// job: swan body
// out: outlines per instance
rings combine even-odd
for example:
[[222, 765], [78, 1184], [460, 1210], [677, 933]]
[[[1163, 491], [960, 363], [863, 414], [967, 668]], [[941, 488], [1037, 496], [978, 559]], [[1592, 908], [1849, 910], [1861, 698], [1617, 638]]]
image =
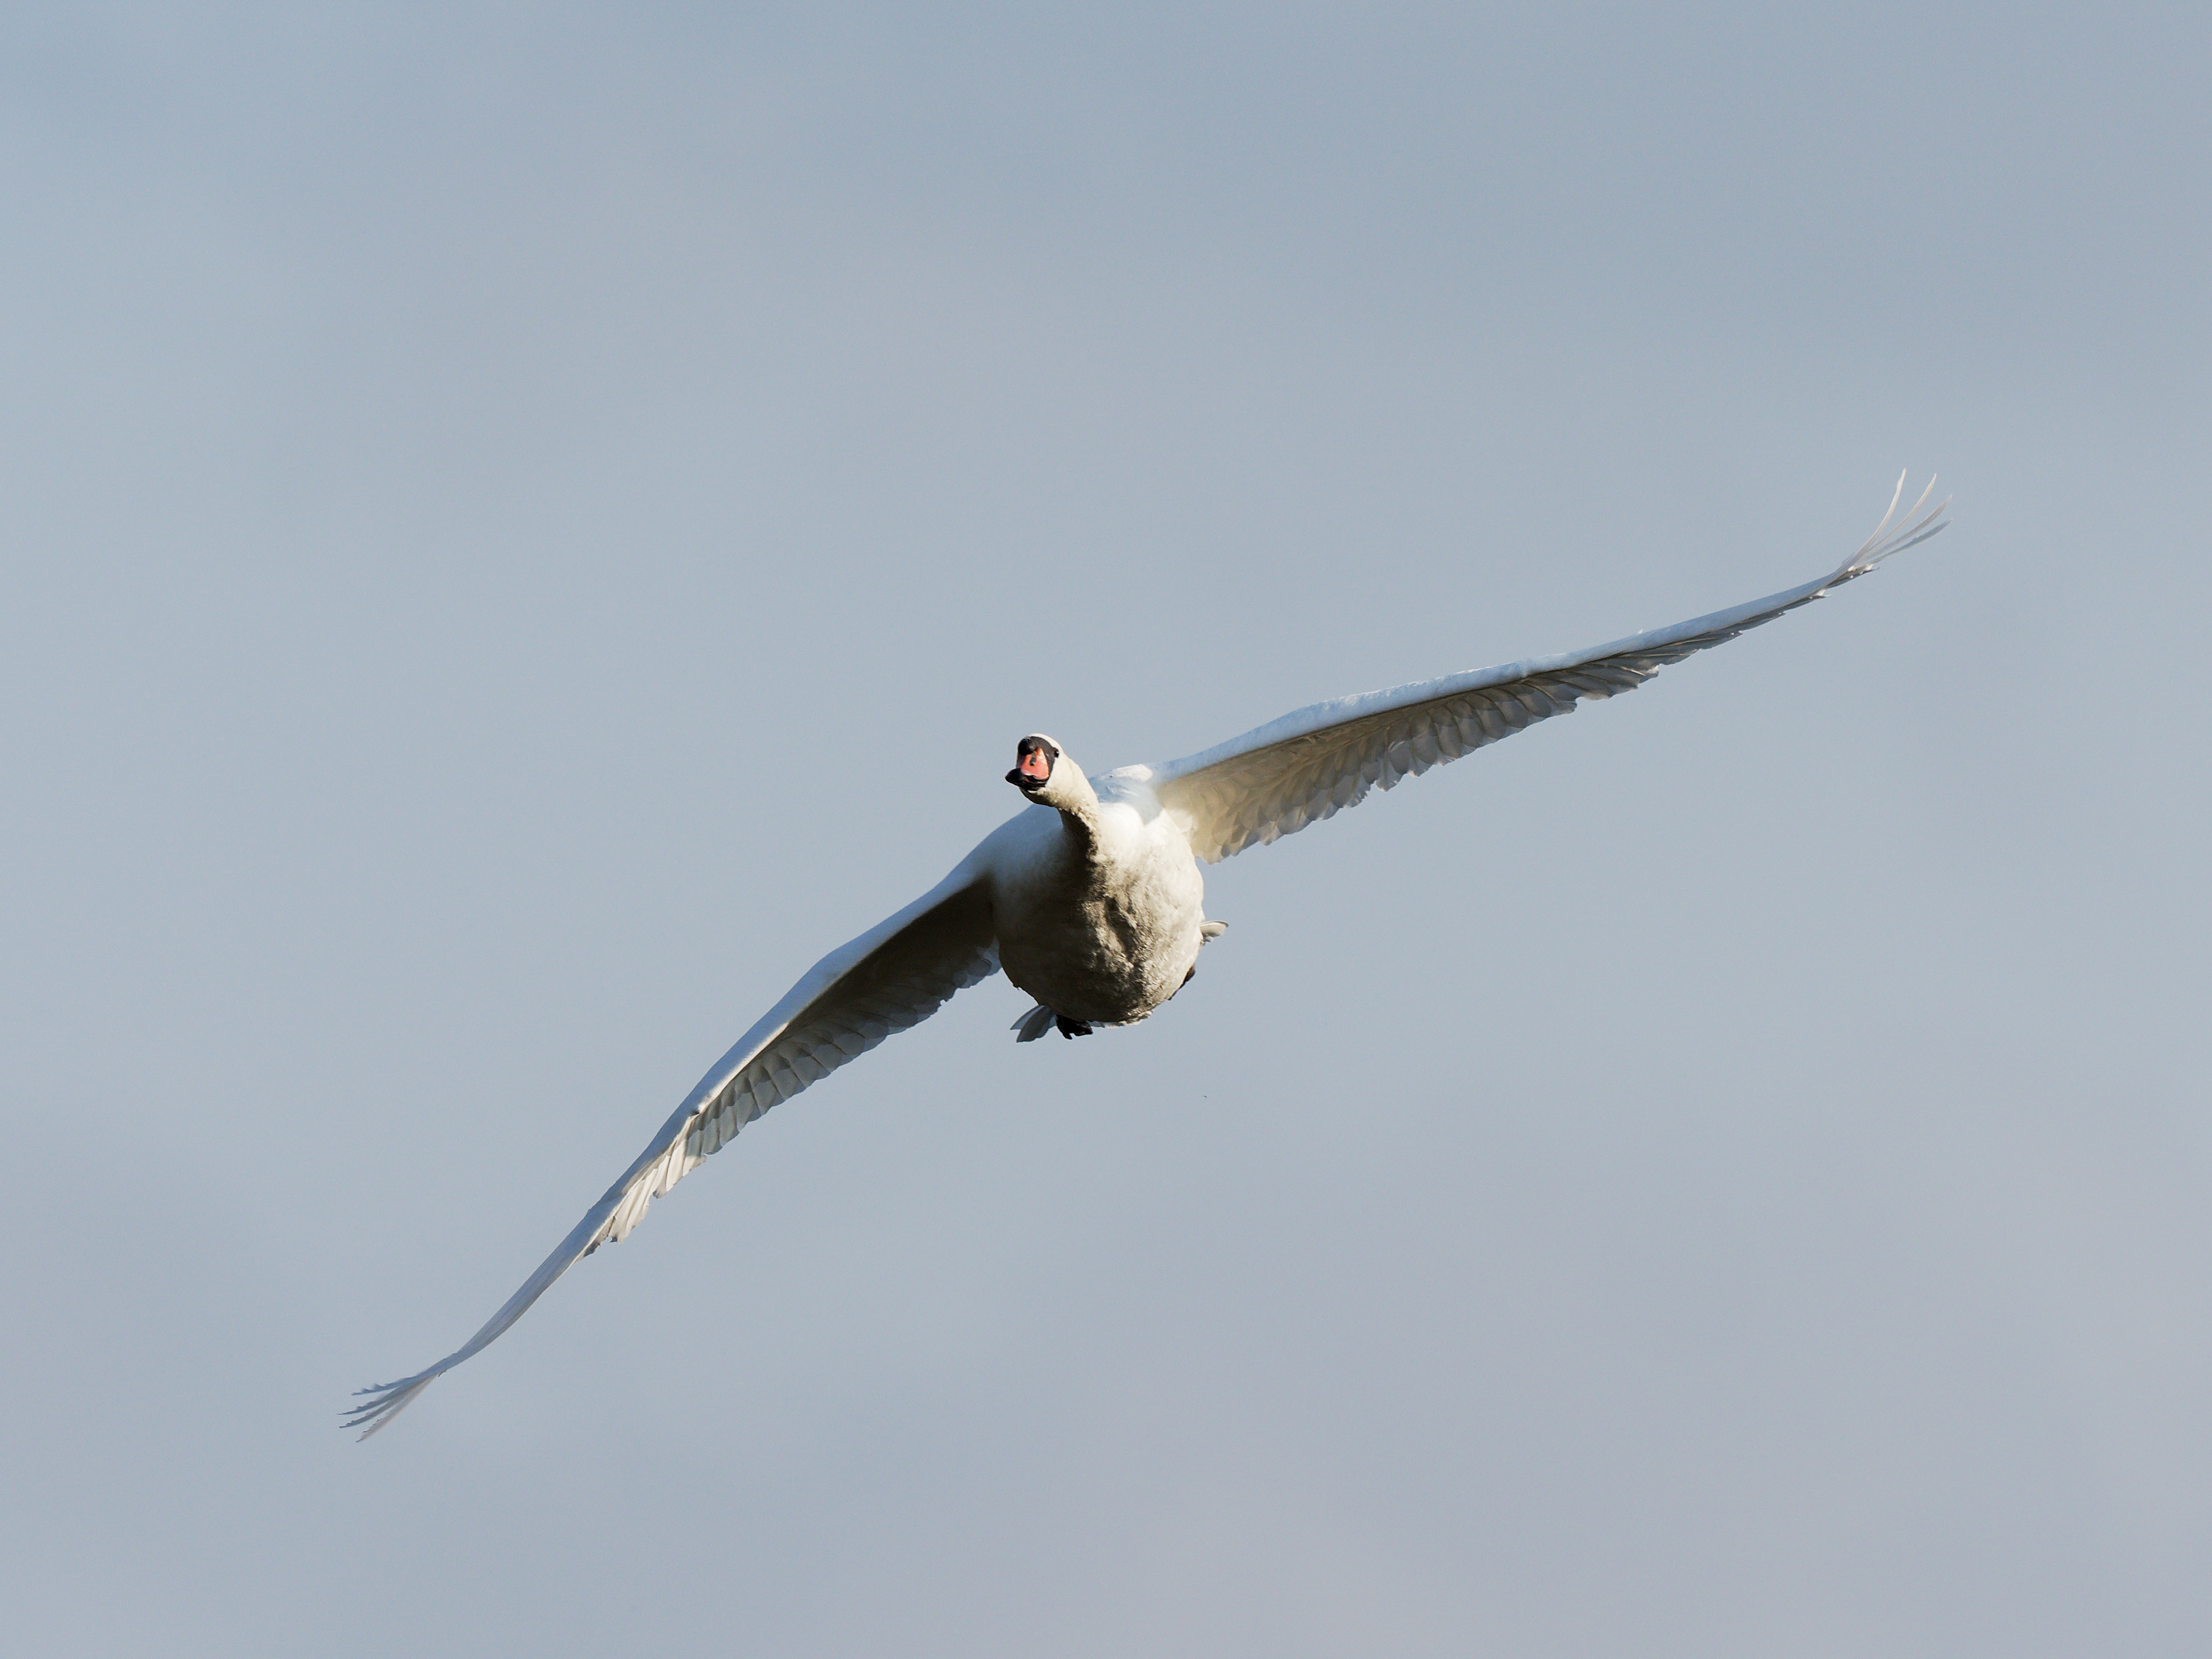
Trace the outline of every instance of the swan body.
[[1194, 971], [1200, 948], [1223, 927], [1205, 918], [1200, 867], [1325, 819], [1382, 790], [1579, 705], [1633, 690], [1661, 669], [1814, 601], [1944, 527], [1942, 504], [1921, 516], [1933, 483], [1893, 532], [1904, 481], [1869, 540], [1827, 575], [1757, 601], [1577, 653], [1466, 672], [1314, 705], [1182, 760], [1085, 776], [1049, 737], [1024, 737], [1007, 778], [1026, 802], [927, 894], [820, 961], [706, 1073], [631, 1165], [470, 1342], [421, 1373], [372, 1389], [348, 1418], [364, 1438], [386, 1425], [434, 1380], [497, 1338], [576, 1261], [627, 1236], [658, 1198], [756, 1118], [1000, 969], [1037, 1003], [1013, 1028], [1024, 1042], [1056, 1026], [1066, 1036], [1144, 1019], [1176, 994]]
[[1194, 971], [1201, 942], [1203, 884], [1185, 829], [1164, 810], [1145, 779], [1109, 774], [1102, 790], [1061, 757], [1054, 769], [1068, 775], [1054, 799], [1027, 808], [984, 842], [981, 851], [1001, 968], [1014, 984], [1070, 1024], [1125, 1024], [1141, 1020], [1174, 995]]

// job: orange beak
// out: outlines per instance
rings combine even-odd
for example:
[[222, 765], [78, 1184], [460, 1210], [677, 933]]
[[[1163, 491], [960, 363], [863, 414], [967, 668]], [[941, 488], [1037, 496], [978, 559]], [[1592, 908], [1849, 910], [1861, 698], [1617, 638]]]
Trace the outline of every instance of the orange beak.
[[1050, 760], [1042, 750], [1034, 750], [1020, 757], [1018, 769], [1022, 776], [1041, 781], [1048, 780], [1050, 774]]

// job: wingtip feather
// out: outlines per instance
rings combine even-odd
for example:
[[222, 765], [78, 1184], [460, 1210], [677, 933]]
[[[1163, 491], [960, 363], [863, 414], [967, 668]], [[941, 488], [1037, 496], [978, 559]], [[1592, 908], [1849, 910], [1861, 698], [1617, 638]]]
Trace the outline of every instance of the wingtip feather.
[[356, 1439], [363, 1442], [388, 1425], [441, 1373], [435, 1371], [391, 1384], [374, 1386], [356, 1391], [356, 1395], [374, 1395], [365, 1405], [349, 1408], [343, 1414], [343, 1427], [361, 1429]]
[[1934, 474], [1911, 508], [1903, 514], [1904, 523], [1893, 531], [1907, 477], [1902, 472], [1888, 507], [1872, 534], [1838, 568], [1829, 582], [1837, 585], [1866, 573], [1890, 557], [1929, 539], [1949, 526], [1942, 517], [1952, 500], [1948, 495], [1923, 514], [1923, 511], [1937, 482]]

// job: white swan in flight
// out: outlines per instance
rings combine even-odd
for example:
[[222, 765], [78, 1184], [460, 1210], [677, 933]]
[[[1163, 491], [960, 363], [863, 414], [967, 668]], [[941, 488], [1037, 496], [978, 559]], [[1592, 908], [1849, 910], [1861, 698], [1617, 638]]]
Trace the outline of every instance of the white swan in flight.
[[1185, 759], [1086, 776], [1054, 741], [1038, 733], [1021, 738], [1008, 780], [1026, 797], [1025, 808], [981, 842], [935, 889], [817, 964], [711, 1068], [637, 1158], [518, 1291], [465, 1345], [420, 1373], [371, 1389], [347, 1418], [363, 1439], [385, 1426], [435, 1378], [496, 1340], [577, 1260], [630, 1233], [653, 1201], [757, 1117], [1000, 969], [1038, 1005], [1015, 1024], [1018, 1041], [1141, 1020], [1173, 996], [1193, 972], [1200, 946], [1223, 927], [1203, 919], [1199, 867], [1304, 828], [1395, 784], [1592, 699], [1632, 690], [1665, 666], [1817, 599], [1942, 528], [1945, 502], [1922, 514], [1932, 483], [1893, 531], [1904, 480], [1875, 533], [1830, 574], [1765, 599], [1579, 653], [1476, 671], [1314, 705]]

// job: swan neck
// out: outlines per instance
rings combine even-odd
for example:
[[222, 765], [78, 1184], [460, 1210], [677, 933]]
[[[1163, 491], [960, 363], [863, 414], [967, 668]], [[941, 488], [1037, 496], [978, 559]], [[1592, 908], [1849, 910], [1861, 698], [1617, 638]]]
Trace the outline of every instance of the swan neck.
[[1040, 793], [1042, 800], [1060, 811], [1065, 827], [1088, 845], [1096, 843], [1100, 821], [1100, 803], [1095, 790], [1079, 769], [1071, 765], [1056, 773], [1048, 790]]

